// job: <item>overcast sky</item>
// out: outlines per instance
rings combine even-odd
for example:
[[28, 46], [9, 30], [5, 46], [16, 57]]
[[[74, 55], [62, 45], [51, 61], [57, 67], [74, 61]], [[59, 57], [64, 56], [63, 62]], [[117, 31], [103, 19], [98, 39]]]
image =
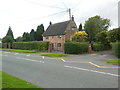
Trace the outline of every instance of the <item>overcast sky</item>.
[[68, 8], [71, 8], [71, 11], [74, 16], [76, 24], [79, 25], [81, 22], [84, 26], [84, 23], [87, 19], [96, 15], [100, 15], [103, 18], [107, 18], [111, 20], [111, 25], [110, 29], [119, 27], [118, 26], [118, 1], [120, 0], [0, 0], [0, 38], [3, 38], [6, 34], [8, 30], [8, 27], [11, 26], [13, 33], [15, 38], [19, 36], [22, 36], [23, 32], [30, 32], [32, 28], [33, 29], [36, 30], [37, 26], [41, 24], [43, 24], [45, 28], [45, 30], [48, 26], [50, 21], [53, 23], [61, 22], [64, 21], [69, 20], [69, 15], [67, 11]]

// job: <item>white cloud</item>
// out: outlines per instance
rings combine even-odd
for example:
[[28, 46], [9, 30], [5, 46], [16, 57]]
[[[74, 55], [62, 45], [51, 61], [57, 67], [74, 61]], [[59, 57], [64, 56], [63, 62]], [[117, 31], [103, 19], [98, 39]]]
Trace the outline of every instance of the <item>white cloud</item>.
[[[64, 11], [66, 10], [66, 6], [68, 8], [72, 8], [72, 14], [74, 14], [77, 25], [80, 23], [84, 23], [88, 18], [93, 16], [95, 15], [99, 15], [103, 17], [104, 18], [108, 18], [111, 20], [112, 24], [112, 28], [117, 27], [118, 22], [117, 9], [117, 4], [119, 0], [0, 0], [0, 36], [1, 38], [5, 36], [10, 25], [12, 29], [15, 37], [15, 38], [22, 35], [24, 31], [25, 32], [30, 32], [32, 28], [33, 29], [36, 29], [38, 25], [42, 24], [43, 23], [46, 29], [49, 24], [49, 21], [51, 21], [54, 23], [56, 23], [62, 21], [68, 20], [69, 18], [68, 12], [64, 12], [57, 14], [53, 16], [49, 16], [59, 12]], [[49, 17], [47, 17], [48, 15]], [[61, 8], [58, 8], [59, 7]], [[76, 8], [73, 8], [74, 7]], [[61, 9], [62, 8], [64, 9]]]

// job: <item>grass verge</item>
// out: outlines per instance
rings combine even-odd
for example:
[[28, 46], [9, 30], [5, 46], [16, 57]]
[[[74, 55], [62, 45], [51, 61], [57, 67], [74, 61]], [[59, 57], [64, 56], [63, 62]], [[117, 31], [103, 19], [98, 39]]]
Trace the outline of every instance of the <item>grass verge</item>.
[[120, 64], [120, 59], [115, 59], [107, 61], [107, 63], [116, 64]]
[[5, 51], [17, 52], [24, 53], [37, 53], [37, 51], [24, 50], [12, 49], [10, 49], [0, 48], [0, 50]]
[[48, 54], [42, 54], [42, 56], [46, 56], [55, 57], [61, 57], [70, 56], [67, 54], [60, 54], [50, 53]]
[[2, 72], [0, 70], [0, 90], [2, 89]]
[[30, 83], [25, 81], [13, 76], [8, 74], [4, 72], [2, 72], [2, 88], [40, 88], [40, 90], [44, 90], [43, 89]]

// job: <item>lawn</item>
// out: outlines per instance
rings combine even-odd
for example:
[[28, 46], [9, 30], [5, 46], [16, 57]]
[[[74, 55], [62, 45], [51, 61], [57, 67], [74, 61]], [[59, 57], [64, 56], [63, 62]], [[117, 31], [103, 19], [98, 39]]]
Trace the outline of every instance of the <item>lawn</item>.
[[0, 70], [0, 90], [2, 89], [2, 72]]
[[59, 54], [53, 53], [50, 53], [46, 54], [42, 54], [42, 56], [46, 56], [55, 57], [61, 57], [70, 56], [67, 54]]
[[107, 61], [107, 63], [116, 64], [120, 64], [120, 59], [115, 59]]
[[25, 81], [13, 76], [8, 74], [4, 72], [2, 72], [2, 88], [40, 88], [40, 90], [44, 90], [43, 89], [30, 83]]
[[37, 53], [37, 51], [24, 50], [14, 49], [7, 49], [3, 48], [1, 49], [0, 47], [0, 50], [5, 51], [17, 52], [24, 53]]

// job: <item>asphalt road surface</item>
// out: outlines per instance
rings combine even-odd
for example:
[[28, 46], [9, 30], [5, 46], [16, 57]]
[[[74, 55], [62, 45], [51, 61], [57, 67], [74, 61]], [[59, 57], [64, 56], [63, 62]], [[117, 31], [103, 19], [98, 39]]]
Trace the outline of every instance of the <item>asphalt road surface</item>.
[[109, 60], [115, 58], [112, 54], [107, 52], [101, 53], [86, 54], [80, 55], [74, 55], [69, 57], [55, 58], [51, 57], [47, 57], [41, 56], [41, 53], [31, 54], [33, 53], [28, 54], [11, 52], [7, 52], [3, 51], [0, 55], [2, 56], [2, 70], [5, 72], [15, 76], [32, 83], [43, 88], [118, 88], [118, 77], [120, 77], [120, 75], [118, 75], [118, 66], [105, 63], [106, 60]]

